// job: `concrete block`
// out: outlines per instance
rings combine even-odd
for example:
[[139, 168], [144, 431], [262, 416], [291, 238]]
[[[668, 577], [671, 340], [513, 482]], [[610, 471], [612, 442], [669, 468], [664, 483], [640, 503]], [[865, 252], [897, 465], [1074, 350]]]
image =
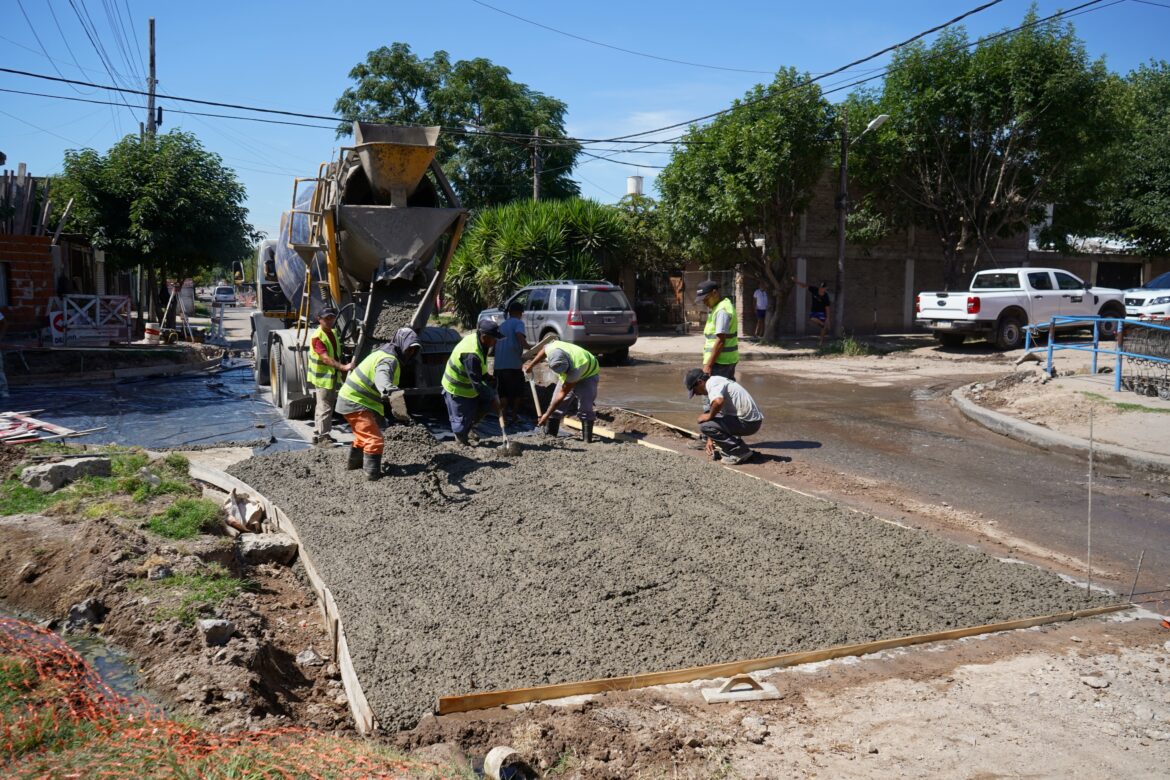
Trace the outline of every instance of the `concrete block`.
[[235, 631], [235, 626], [231, 621], [222, 619], [202, 619], [197, 621], [197, 626], [203, 638], [205, 645], [209, 647], [227, 645]]
[[28, 486], [46, 492], [55, 491], [74, 481], [86, 476], [111, 476], [111, 460], [107, 457], [90, 457], [69, 459], [59, 462], [49, 462], [26, 467], [21, 474], [21, 481]]
[[243, 533], [237, 539], [239, 554], [244, 561], [250, 564], [274, 563], [287, 564], [291, 562], [297, 553], [298, 547], [295, 541], [284, 533], [262, 534]]

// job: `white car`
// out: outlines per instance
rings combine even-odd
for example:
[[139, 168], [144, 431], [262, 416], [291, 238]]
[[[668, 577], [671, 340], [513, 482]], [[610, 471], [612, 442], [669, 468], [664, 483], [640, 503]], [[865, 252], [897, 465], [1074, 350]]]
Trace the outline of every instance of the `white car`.
[[221, 304], [229, 306], [234, 306], [238, 303], [235, 290], [232, 286], [222, 285], [215, 288], [212, 297], [212, 302], [216, 304]]
[[1139, 288], [1128, 289], [1124, 291], [1124, 300], [1127, 318], [1154, 317], [1170, 317], [1170, 271], [1154, 278]]

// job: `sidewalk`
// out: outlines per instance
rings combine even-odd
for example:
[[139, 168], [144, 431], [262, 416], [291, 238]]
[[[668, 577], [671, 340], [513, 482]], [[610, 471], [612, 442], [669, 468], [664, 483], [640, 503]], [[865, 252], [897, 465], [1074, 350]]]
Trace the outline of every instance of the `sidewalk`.
[[[644, 359], [657, 359], [683, 363], [692, 358], [697, 362], [703, 351], [704, 337], [701, 332], [694, 331], [687, 334], [662, 334], [640, 335], [637, 342], [630, 348], [631, 356]], [[761, 342], [749, 337], [740, 337], [738, 348], [740, 361], [772, 360], [815, 357], [819, 354], [816, 336], [799, 337], [784, 337], [778, 342]], [[873, 345], [878, 351], [889, 351], [933, 344], [933, 339], [927, 334], [879, 334], [872, 336], [855, 337], [857, 342]], [[827, 345], [832, 339], [826, 338]]]

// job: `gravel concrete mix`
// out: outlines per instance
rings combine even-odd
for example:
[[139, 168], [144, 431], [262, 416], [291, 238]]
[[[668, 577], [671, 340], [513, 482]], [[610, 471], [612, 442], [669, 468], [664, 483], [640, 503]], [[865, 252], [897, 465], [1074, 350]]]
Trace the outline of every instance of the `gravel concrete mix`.
[[980, 552], [785, 490], [703, 461], [629, 444], [524, 439], [522, 458], [504, 459], [490, 446], [468, 449], [436, 442], [419, 426], [387, 430], [386, 477], [372, 484], [344, 466], [345, 450], [308, 450], [252, 458], [229, 469], [280, 505], [296, 523], [307, 551], [336, 597], [359, 678], [380, 722], [388, 729], [410, 728], [443, 695], [648, 672], [887, 638], [1058, 612], [1086, 606], [1085, 592], [1036, 567], [1000, 562]]

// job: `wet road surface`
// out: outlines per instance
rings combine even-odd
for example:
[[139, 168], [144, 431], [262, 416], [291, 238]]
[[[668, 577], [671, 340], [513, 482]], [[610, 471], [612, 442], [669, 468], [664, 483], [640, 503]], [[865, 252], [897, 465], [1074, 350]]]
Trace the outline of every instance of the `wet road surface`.
[[[984, 516], [1003, 532], [1084, 562], [1087, 547], [1088, 462], [1042, 451], [990, 432], [964, 418], [948, 401], [951, 389], [980, 379], [969, 374], [951, 379], [902, 373], [865, 384], [797, 375], [782, 361], [741, 363], [738, 377], [762, 408], [766, 419], [761, 431], [748, 442], [763, 455], [783, 457], [851, 475], [887, 485], [915, 501]], [[1116, 468], [1095, 469], [1092, 521], [1092, 553], [1094, 569], [1110, 569], [1127, 594], [1141, 551], [1146, 550], [1138, 593], [1170, 588], [1170, 484], [1146, 482]], [[680, 381], [687, 365], [645, 362], [605, 370], [598, 401], [636, 410], [695, 431], [701, 407], [696, 399], [688, 399]], [[987, 379], [1002, 374], [1002, 370], [988, 372]]]

